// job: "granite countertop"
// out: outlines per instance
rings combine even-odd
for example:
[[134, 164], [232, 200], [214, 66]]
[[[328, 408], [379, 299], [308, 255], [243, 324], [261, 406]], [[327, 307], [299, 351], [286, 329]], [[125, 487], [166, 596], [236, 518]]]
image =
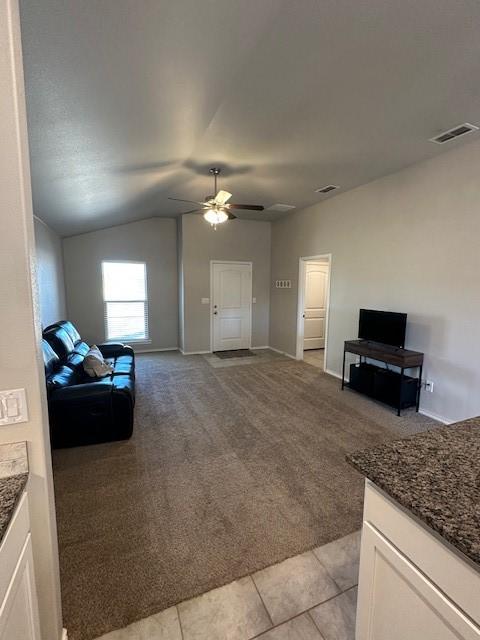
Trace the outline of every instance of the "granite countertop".
[[396, 441], [371, 449], [350, 454], [347, 459], [354, 467], [401, 505], [420, 519], [471, 560], [480, 566], [480, 417], [478, 417]]
[[22, 494], [28, 478], [28, 473], [22, 473], [16, 475], [0, 478], [0, 542], [2, 541], [13, 514], [16, 506]]

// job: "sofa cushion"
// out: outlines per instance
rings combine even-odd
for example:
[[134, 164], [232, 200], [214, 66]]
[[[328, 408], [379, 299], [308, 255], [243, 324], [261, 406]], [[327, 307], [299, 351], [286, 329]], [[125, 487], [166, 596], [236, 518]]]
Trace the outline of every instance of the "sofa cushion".
[[90, 348], [90, 346], [86, 343], [81, 340], [74, 344], [74, 352], [84, 357], [86, 356]]
[[78, 383], [79, 379], [78, 373], [69, 367], [63, 365], [55, 372], [47, 378], [47, 384], [50, 388], [55, 387], [63, 387], [73, 385]]
[[81, 337], [78, 331], [72, 322], [64, 320], [58, 322], [57, 325], [62, 328], [67, 332], [70, 338], [76, 347], [78, 342], [81, 342]]
[[113, 374], [116, 375], [130, 375], [132, 372], [132, 368], [130, 364], [120, 362], [117, 360], [113, 366]]
[[105, 358], [106, 362], [111, 365], [114, 375], [134, 375], [134, 360], [132, 356], [128, 355], [120, 356], [116, 358]]
[[42, 339], [42, 350], [45, 369], [45, 373], [47, 377], [51, 375], [59, 365], [59, 358], [48, 342], [44, 339]]
[[84, 356], [76, 352], [72, 352], [67, 358], [64, 364], [72, 369], [83, 373], [83, 366]]
[[43, 332], [43, 337], [44, 337], [61, 360], [65, 360], [70, 353], [74, 351], [74, 344], [67, 331], [65, 331], [61, 326], [53, 326]]

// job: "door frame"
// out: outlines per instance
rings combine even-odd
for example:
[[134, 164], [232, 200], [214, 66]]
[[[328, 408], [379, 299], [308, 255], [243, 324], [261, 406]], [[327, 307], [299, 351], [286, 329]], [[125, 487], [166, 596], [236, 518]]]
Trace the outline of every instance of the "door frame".
[[331, 272], [332, 274], [332, 253], [309, 256], [299, 257], [298, 295], [297, 312], [296, 345], [296, 360], [303, 360], [304, 356], [304, 310], [305, 296], [306, 274], [306, 266], [307, 262], [312, 262], [320, 260], [327, 260], [329, 267], [327, 287], [326, 300], [325, 329], [325, 343], [324, 352], [325, 362], [324, 369], [326, 369], [327, 357], [329, 324], [330, 304]]
[[249, 297], [250, 301], [250, 322], [249, 349], [251, 349], [252, 343], [252, 338], [253, 306], [252, 300], [253, 286], [253, 261], [216, 260], [210, 260], [210, 352], [213, 353], [214, 341], [214, 331], [213, 298], [214, 288], [213, 277], [214, 265], [218, 264], [239, 265], [245, 265], [250, 267], [250, 293]]

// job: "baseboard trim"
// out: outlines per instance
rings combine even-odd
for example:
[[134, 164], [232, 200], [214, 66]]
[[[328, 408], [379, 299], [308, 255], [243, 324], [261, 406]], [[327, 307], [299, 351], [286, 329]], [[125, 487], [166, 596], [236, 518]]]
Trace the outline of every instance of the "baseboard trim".
[[425, 416], [447, 425], [453, 424], [454, 421], [446, 419], [447, 418], [442, 417], [424, 409], [420, 408], [418, 412]]
[[[338, 373], [330, 369], [326, 368], [324, 369], [324, 373], [325, 373], [334, 377], [341, 380], [342, 378], [341, 374]], [[348, 382], [348, 380], [349, 379], [345, 378], [345, 382]]]
[[191, 355], [202, 355], [209, 354], [213, 353], [209, 350], [201, 351], [194, 351], [190, 352], [179, 349], [182, 355], [186, 355], [184, 356]]
[[68, 636], [67, 631], [64, 627], [62, 631], [62, 633], [61, 640], [68, 640]]
[[271, 348], [267, 345], [265, 346], [260, 346], [250, 347], [250, 350], [258, 350], [265, 349], [269, 349]]
[[268, 348], [275, 352], [288, 357], [294, 360], [297, 360], [296, 356], [295, 356], [291, 354], [280, 350], [272, 347], [273, 346], [269, 346], [265, 348]]
[[151, 353], [162, 352], [177, 351], [180, 349], [177, 347], [170, 347], [166, 348], [157, 348], [141, 350], [134, 350], [135, 353]]

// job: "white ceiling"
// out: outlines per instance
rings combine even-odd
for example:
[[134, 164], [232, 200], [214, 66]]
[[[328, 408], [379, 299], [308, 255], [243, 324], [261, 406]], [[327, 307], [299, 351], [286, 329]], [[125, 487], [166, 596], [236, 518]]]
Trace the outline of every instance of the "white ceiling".
[[[479, 135], [474, 134], [441, 147], [427, 141], [435, 134], [465, 121], [480, 125], [480, 2], [476, 0], [41, 0], [21, 0], [34, 207], [35, 213], [64, 236], [152, 216], [172, 216], [190, 208], [167, 200], [168, 196], [199, 200], [213, 190], [207, 167], [217, 164], [226, 169], [220, 186], [234, 193], [233, 201], [264, 204], [283, 203], [303, 207], [326, 198], [313, 191], [331, 182], [348, 189], [442, 152]], [[264, 213], [255, 217], [269, 220], [284, 214]]]

